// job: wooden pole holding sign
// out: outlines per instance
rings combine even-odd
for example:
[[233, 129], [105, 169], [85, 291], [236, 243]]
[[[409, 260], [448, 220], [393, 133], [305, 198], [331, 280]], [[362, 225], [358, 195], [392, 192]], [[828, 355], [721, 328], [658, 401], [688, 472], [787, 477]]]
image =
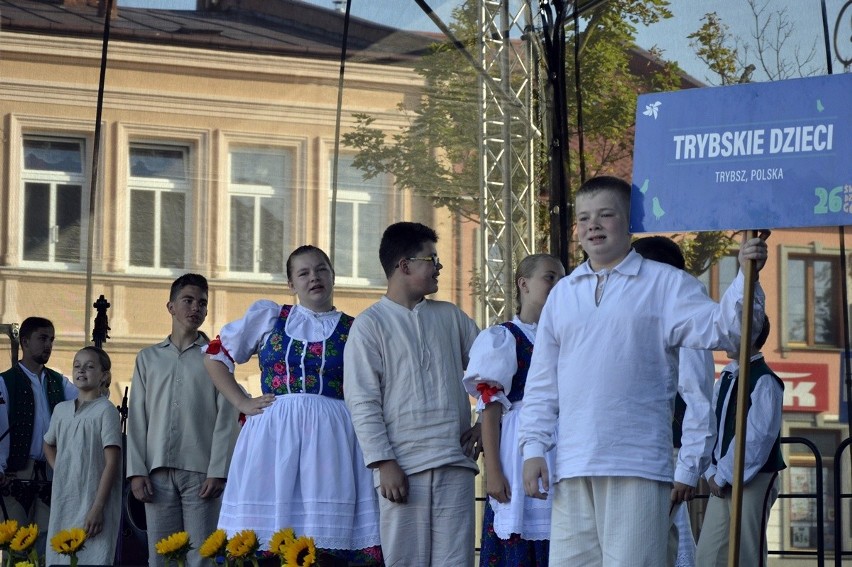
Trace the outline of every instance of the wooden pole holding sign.
[[[748, 385], [752, 344], [752, 317], [754, 306], [754, 292], [757, 272], [754, 260], [750, 260], [742, 267], [744, 274], [744, 282], [742, 320], [739, 360], [739, 370], [736, 382], [736, 417], [734, 443], [735, 445], [733, 477], [731, 482], [732, 488], [732, 509], [730, 515], [728, 559], [728, 567], [739, 567], [740, 538], [742, 518], [743, 484], [747, 422], [747, 415], [749, 391]], [[755, 237], [755, 231], [746, 231], [744, 243]]]

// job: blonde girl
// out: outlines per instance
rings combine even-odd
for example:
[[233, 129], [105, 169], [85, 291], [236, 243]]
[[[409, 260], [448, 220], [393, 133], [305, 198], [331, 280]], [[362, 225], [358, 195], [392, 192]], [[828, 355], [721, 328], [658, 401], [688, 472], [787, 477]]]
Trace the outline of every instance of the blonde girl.
[[52, 488], [46, 565], [70, 564], [70, 558], [57, 553], [49, 543], [57, 532], [72, 528], [83, 528], [87, 534], [85, 548], [77, 554], [79, 564], [105, 565], [113, 563], [120, 519], [121, 499], [120, 459], [121, 435], [118, 411], [105, 395], [111, 379], [111, 361], [106, 352], [94, 346], [87, 346], [76, 353], [73, 365], [73, 381], [79, 392], [77, 399], [62, 402], [55, 407], [48, 430], [44, 437], [44, 451], [48, 462], [55, 472]]
[[466, 390], [478, 398], [478, 407], [482, 412], [482, 437], [486, 474], [486, 490], [488, 494], [483, 522], [480, 565], [523, 566], [544, 566], [548, 562], [551, 504], [550, 499], [542, 500], [526, 497], [523, 490], [522, 461], [516, 436], [518, 411], [523, 403], [524, 386], [533, 348], [537, 325], [542, 309], [550, 291], [566, 273], [556, 257], [546, 254], [536, 254], [524, 258], [520, 263], [515, 275], [518, 310], [512, 321], [489, 327], [478, 336], [471, 350], [470, 361], [464, 379]]

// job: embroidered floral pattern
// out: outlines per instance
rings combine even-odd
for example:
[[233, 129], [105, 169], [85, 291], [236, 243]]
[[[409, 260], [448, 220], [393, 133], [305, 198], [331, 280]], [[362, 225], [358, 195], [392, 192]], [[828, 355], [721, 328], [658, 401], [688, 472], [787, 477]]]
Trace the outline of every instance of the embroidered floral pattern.
[[269, 339], [259, 353], [259, 359], [261, 371], [261, 384], [263, 392], [279, 395], [295, 393], [311, 393], [339, 399], [343, 398], [343, 350], [353, 318], [343, 313], [333, 333], [324, 341], [308, 342], [296, 340], [288, 336], [285, 331], [287, 318], [291, 311], [291, 306], [283, 306]]

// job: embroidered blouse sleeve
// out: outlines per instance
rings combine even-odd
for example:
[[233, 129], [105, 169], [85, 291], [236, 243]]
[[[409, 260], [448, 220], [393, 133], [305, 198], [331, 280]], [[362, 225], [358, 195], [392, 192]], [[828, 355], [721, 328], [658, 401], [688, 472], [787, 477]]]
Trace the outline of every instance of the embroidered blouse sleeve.
[[282, 307], [273, 301], [267, 300], [259, 300], [250, 306], [242, 318], [224, 325], [221, 329], [217, 338], [221, 346], [216, 353], [210, 351], [216, 346], [216, 339], [204, 348], [209, 357], [225, 364], [233, 373], [235, 364], [240, 364], [249, 360], [261, 347], [270, 333], [280, 313]]
[[466, 390], [470, 395], [478, 398], [477, 409], [481, 411], [483, 403], [497, 402], [509, 410], [511, 403], [506, 396], [510, 393], [512, 381], [517, 369], [516, 340], [510, 331], [501, 325], [495, 325], [481, 332], [474, 342], [470, 352], [470, 360], [463, 381]]

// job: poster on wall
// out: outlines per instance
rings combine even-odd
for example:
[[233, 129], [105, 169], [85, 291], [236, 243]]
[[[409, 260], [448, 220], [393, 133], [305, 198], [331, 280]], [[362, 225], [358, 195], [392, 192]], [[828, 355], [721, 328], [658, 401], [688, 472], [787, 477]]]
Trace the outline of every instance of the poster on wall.
[[852, 104], [848, 103], [852, 86], [852, 74], [835, 75], [648, 94], [638, 97], [634, 150], [633, 187], [630, 228], [632, 232], [664, 232], [852, 225]]
[[[783, 472], [789, 479], [789, 510], [790, 546], [795, 549], [814, 549], [818, 547], [818, 533], [819, 525], [817, 513], [816, 501], [813, 496], [817, 489], [816, 477], [818, 469], [812, 466], [792, 466]], [[822, 471], [823, 475], [823, 501], [825, 508], [824, 512], [823, 533], [826, 551], [834, 550], [834, 521], [832, 469], [824, 467]]]

